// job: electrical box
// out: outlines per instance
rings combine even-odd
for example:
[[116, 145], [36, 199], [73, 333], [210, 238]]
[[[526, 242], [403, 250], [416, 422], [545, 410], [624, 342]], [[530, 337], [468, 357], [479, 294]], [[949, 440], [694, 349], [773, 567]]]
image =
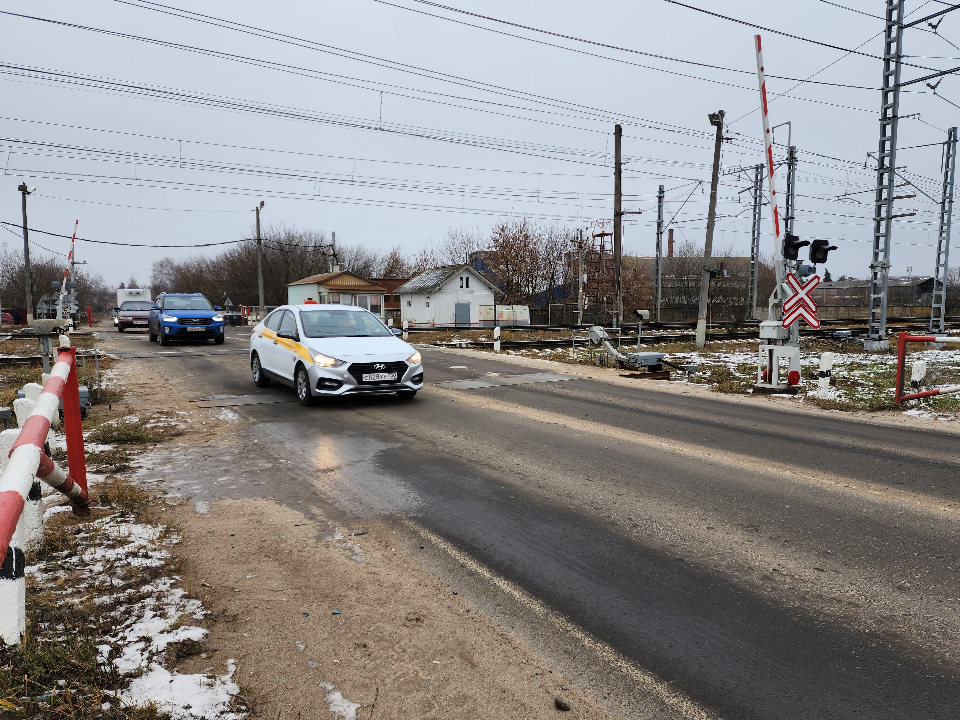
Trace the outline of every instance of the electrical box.
[[783, 340], [789, 338], [789, 329], [783, 327], [779, 321], [764, 321], [760, 323], [760, 339], [767, 339]]

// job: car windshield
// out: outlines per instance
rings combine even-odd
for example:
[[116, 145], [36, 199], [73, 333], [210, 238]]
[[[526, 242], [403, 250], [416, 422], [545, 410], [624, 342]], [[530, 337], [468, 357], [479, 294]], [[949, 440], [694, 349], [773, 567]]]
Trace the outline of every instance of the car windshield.
[[152, 308], [152, 303], [147, 301], [126, 301], [121, 304], [120, 311], [148, 311]]
[[212, 310], [213, 308], [207, 299], [201, 296], [165, 296], [163, 302], [163, 310]]
[[335, 310], [310, 310], [300, 312], [300, 316], [305, 335], [312, 338], [333, 337], [373, 337], [388, 336], [393, 335], [375, 316], [365, 311]]

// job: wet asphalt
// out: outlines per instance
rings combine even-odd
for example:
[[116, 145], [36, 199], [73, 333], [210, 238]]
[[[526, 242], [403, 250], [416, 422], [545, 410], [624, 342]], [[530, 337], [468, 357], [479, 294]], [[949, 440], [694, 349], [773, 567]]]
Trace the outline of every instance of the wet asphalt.
[[[258, 439], [257, 452], [235, 448], [172, 460], [170, 472], [214, 464], [256, 481], [191, 486], [191, 494], [208, 499], [252, 493], [297, 505], [332, 502], [348, 517], [395, 516], [413, 520], [621, 653], [667, 688], [718, 718], [958, 718], [960, 708], [960, 438], [935, 424], [881, 425], [837, 413], [806, 414], [781, 411], [782, 401], [742, 405], [694, 392], [664, 391], [640, 382], [628, 388], [588, 378], [467, 390], [438, 389], [441, 381], [543, 372], [537, 368], [423, 348], [427, 386], [414, 400], [348, 398], [301, 409], [289, 387], [254, 388], [246, 355], [247, 330], [230, 329], [227, 344], [161, 348], [132, 333], [117, 339], [122, 355], [147, 358], [202, 398], [217, 395], [286, 395], [286, 402], [230, 408], [252, 422], [247, 440]], [[594, 676], [595, 689], [629, 717], [682, 716], [650, 694], [634, 694], [622, 683]], [[569, 663], [577, 665], [576, 641], [553, 640]], [[484, 583], [463, 578], [483, 607]], [[292, 466], [315, 479], [310, 484], [282, 469]], [[458, 569], [438, 561], [431, 566], [455, 578]], [[519, 616], [513, 629], [537, 635]], [[509, 614], [508, 605], [494, 598], [488, 604]]]

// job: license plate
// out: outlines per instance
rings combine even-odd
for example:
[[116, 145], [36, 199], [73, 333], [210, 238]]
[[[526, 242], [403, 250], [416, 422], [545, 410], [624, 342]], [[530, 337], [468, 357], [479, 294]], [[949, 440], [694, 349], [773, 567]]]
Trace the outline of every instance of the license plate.
[[391, 380], [396, 381], [399, 375], [395, 372], [393, 373], [382, 373], [362, 374], [362, 382], [368, 382], [389, 381]]
[[148, 323], [148, 321], [140, 321], [137, 320], [133, 321], [134, 326], [135, 325], [147, 325]]
[[207, 330], [207, 328], [203, 327], [188, 327], [185, 329], [189, 332], [191, 331], [198, 332], [196, 331], [203, 332]]

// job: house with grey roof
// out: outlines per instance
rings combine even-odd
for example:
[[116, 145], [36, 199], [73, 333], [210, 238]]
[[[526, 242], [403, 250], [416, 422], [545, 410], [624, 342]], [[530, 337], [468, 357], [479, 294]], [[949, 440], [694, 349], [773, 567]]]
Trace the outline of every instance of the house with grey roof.
[[480, 305], [489, 306], [495, 304], [495, 297], [502, 292], [469, 264], [438, 267], [419, 274], [398, 288], [395, 293], [400, 295], [401, 321], [407, 321], [410, 327], [425, 326], [480, 327]]

